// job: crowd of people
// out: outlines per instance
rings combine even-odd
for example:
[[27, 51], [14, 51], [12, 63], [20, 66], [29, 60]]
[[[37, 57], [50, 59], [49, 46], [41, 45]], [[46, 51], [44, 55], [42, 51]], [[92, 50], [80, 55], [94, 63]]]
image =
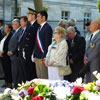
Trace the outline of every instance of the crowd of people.
[[[5, 83], [2, 87], [18, 88], [18, 83], [29, 81], [35, 78], [54, 80], [67, 80], [71, 82], [74, 82], [78, 77], [82, 77], [84, 81], [84, 77], [86, 74], [86, 82], [90, 82], [96, 79], [93, 77], [92, 72], [96, 70], [100, 72], [100, 21], [98, 20], [94, 20], [86, 24], [88, 29], [88, 33], [86, 36], [86, 38], [82, 37], [80, 32], [75, 25], [76, 25], [76, 20], [74, 19], [69, 19], [68, 21], [64, 20], [63, 19], [59, 21], [58, 26], [54, 29], [54, 33], [51, 27], [48, 23], [47, 21], [48, 17], [48, 15], [46, 11], [42, 10], [38, 12], [37, 11], [30, 8], [28, 8], [28, 11], [27, 16], [22, 16], [19, 20], [18, 18], [14, 19], [13, 18], [12, 24], [5, 24], [4, 31], [5, 35], [0, 39], [0, 59], [4, 73]], [[71, 69], [71, 73], [67, 74], [61, 73], [64, 71], [68, 64], [69, 64]], [[1, 29], [0, 34], [2, 33]], [[12, 87], [12, 83], [14, 84]]]

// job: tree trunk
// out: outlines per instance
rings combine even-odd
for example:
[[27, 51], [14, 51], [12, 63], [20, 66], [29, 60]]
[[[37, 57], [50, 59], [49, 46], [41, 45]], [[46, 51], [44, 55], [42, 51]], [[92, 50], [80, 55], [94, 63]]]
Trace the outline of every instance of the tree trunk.
[[43, 5], [42, 0], [33, 0], [36, 11], [39, 11], [43, 9]]

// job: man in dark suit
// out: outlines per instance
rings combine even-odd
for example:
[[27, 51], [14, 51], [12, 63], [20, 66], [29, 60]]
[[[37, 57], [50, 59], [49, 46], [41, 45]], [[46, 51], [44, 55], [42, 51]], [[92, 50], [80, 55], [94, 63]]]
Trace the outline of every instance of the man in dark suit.
[[27, 16], [22, 16], [20, 19], [20, 23], [22, 30], [22, 32], [19, 37], [18, 42], [18, 52], [19, 66], [19, 76], [20, 78], [19, 83], [22, 83], [22, 81], [25, 82], [26, 80], [27, 75], [26, 68], [25, 63], [26, 65], [26, 61], [23, 57], [23, 45], [25, 41], [24, 42], [25, 38], [25, 35], [28, 28], [29, 27], [28, 22]]
[[72, 39], [72, 41], [68, 41], [69, 45], [69, 60], [71, 67], [72, 71], [71, 78], [72, 83], [74, 81], [79, 77], [80, 77], [79, 73], [82, 68], [84, 64], [84, 60], [85, 48], [85, 39], [76, 33], [75, 29], [73, 28], [75, 27], [70, 27], [67, 29], [68, 37]]
[[42, 78], [47, 79], [48, 77], [48, 71], [45, 65], [44, 64], [44, 59], [46, 55], [48, 48], [48, 47], [51, 43], [52, 39], [52, 28], [51, 27], [47, 22], [48, 15], [47, 12], [42, 10], [43, 11], [38, 12], [37, 17], [37, 21], [40, 25], [42, 27], [39, 27], [37, 34], [36, 42], [35, 49], [35, 56], [36, 70], [38, 78]]
[[27, 28], [27, 30], [26, 30], [24, 35], [23, 36], [23, 41], [22, 39], [23, 42], [21, 46], [22, 50], [21, 48], [23, 56], [23, 57], [25, 60], [25, 65], [26, 75], [26, 79], [24, 79], [29, 81], [35, 78], [36, 78], [36, 73], [35, 64], [36, 63], [32, 62], [31, 57], [34, 51], [35, 44], [36, 38], [37, 30], [39, 26], [39, 25], [36, 20], [37, 12], [34, 10], [30, 8], [28, 8], [28, 20], [30, 23]]
[[18, 19], [14, 19], [12, 22], [13, 31], [14, 29], [15, 31], [12, 36], [9, 42], [8, 47], [8, 54], [7, 52], [8, 56], [10, 56], [11, 61], [12, 73], [12, 79], [14, 84], [14, 88], [17, 88], [17, 86], [19, 78], [19, 60], [17, 56], [17, 52], [18, 40], [21, 33], [22, 29], [20, 26], [20, 21]]

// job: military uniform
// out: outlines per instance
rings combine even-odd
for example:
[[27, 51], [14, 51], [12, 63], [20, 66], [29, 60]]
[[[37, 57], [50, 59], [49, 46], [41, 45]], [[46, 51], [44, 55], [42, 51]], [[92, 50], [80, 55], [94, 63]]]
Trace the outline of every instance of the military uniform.
[[[24, 80], [23, 78], [24, 81], [28, 80], [29, 81], [35, 78], [36, 78], [36, 73], [35, 64], [36, 63], [32, 62], [31, 57], [33, 53], [35, 45], [36, 38], [37, 30], [39, 26], [40, 25], [36, 22], [38, 21], [34, 21], [34, 23], [32, 24], [29, 23], [27, 26], [26, 30], [21, 40], [20, 39], [20, 43], [19, 50], [20, 48], [19, 52], [19, 56], [21, 56], [23, 61], [22, 68], [23, 66], [23, 71], [25, 75]], [[29, 13], [34, 13], [34, 9], [33, 11], [30, 7], [29, 10], [28, 14]], [[20, 76], [22, 76], [21, 74]]]

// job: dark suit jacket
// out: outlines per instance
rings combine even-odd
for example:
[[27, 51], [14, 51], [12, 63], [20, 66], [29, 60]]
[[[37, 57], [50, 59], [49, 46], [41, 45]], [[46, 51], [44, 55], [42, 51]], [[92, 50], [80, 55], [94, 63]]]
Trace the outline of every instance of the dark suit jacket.
[[80, 74], [81, 69], [83, 68], [84, 62], [85, 47], [85, 39], [79, 35], [77, 34], [74, 39], [72, 44], [70, 40], [68, 43], [69, 43], [69, 59], [72, 59], [73, 60], [73, 64], [69, 64], [71, 65], [72, 72], [71, 76], [71, 80], [72, 82], [75, 81], [78, 77], [82, 77], [84, 76]]
[[3, 49], [4, 53], [4, 55], [7, 55], [8, 49], [8, 45], [12, 35], [12, 33], [10, 33], [6, 39], [4, 43]]
[[0, 42], [2, 38], [2, 34], [0, 29]]
[[20, 43], [21, 43], [20, 47], [21, 53], [24, 49], [25, 53], [25, 56], [28, 57], [32, 55], [35, 45], [36, 37], [37, 32], [39, 25], [36, 20], [33, 24], [34, 25], [28, 25], [26, 30], [22, 38]]
[[73, 60], [75, 64], [76, 63], [79, 62], [83, 64], [83, 62], [85, 51], [85, 41], [84, 37], [81, 37], [81, 36], [77, 34], [74, 39], [73, 42], [72, 46], [71, 43], [71, 41], [68, 41], [69, 47], [69, 58]]
[[[9, 42], [8, 48], [8, 52], [9, 51], [13, 52], [13, 54], [16, 54], [18, 45], [18, 40], [22, 30], [22, 28], [18, 28], [20, 29], [15, 33], [14, 32]], [[11, 55], [11, 57], [12, 57], [12, 56]]]
[[42, 53], [38, 45], [37, 41], [36, 40], [35, 50], [34, 55], [35, 53], [35, 57], [40, 59], [45, 57], [48, 49], [48, 46], [51, 44], [52, 40], [52, 30], [51, 26], [47, 23], [46, 22], [42, 28], [39, 33], [41, 41], [42, 41], [44, 48], [44, 53]]

